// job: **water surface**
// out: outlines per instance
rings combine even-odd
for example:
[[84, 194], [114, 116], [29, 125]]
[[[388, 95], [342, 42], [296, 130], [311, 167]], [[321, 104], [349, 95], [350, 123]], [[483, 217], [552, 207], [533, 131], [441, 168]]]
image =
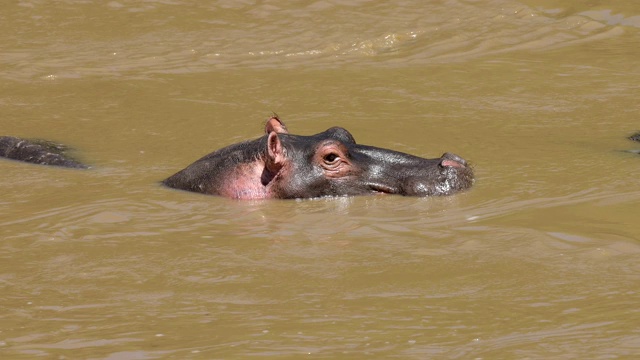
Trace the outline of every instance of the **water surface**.
[[[115, 359], [276, 357], [445, 359], [548, 358], [631, 358], [640, 352], [639, 180], [640, 156], [627, 151], [640, 146], [624, 138], [639, 129], [640, 67], [640, 7], [635, 2], [511, 1], [326, 1], [286, 3], [274, 1], [115, 1], [105, 2], [25, 0], [3, 5], [0, 17], [0, 127], [2, 135], [49, 139], [68, 144], [93, 169], [79, 172], [0, 160], [0, 354], [7, 359], [60, 358]], [[259, 136], [270, 112], [277, 112], [295, 134], [314, 134], [334, 125], [348, 128], [359, 142], [434, 158], [448, 150], [471, 160], [478, 178], [473, 190], [442, 199], [383, 196], [286, 201], [235, 201], [162, 188], [159, 182], [203, 155], [230, 143]]]

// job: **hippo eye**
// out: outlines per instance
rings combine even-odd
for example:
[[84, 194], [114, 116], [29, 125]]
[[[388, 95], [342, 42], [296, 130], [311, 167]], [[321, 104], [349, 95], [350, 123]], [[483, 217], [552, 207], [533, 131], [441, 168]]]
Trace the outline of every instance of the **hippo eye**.
[[334, 153], [330, 153], [326, 155], [325, 155], [323, 159], [326, 163], [331, 164], [336, 162], [339, 158], [340, 157], [336, 154]]

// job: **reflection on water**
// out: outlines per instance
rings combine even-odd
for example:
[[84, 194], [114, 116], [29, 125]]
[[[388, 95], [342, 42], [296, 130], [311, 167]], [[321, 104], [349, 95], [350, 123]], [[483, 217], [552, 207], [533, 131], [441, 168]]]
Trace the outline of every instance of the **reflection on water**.
[[[103, 3], [27, 1], [6, 5], [0, 13], [0, 135], [46, 138], [71, 145], [92, 169], [80, 172], [0, 161], [0, 354], [8, 358], [107, 358], [111, 359], [280, 357], [525, 358], [582, 358], [631, 357], [640, 351], [639, 294], [638, 155], [624, 151], [633, 146], [625, 137], [638, 129], [638, 8], [634, 1], [594, 6], [565, 1], [459, 1], [429, 2], [332, 1], [292, 4], [278, 2], [112, 1]], [[474, 188], [460, 195], [427, 199], [380, 196], [284, 201], [236, 201], [162, 188], [158, 182], [210, 151], [240, 140], [259, 136], [269, 112], [278, 111], [295, 134], [314, 134], [336, 124], [349, 129], [359, 142], [431, 157], [451, 151], [471, 160], [478, 178]]]

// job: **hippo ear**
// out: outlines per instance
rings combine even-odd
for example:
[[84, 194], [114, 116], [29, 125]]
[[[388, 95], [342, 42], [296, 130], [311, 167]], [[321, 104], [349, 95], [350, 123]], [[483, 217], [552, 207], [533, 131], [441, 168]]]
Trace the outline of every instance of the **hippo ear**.
[[271, 118], [268, 119], [265, 125], [265, 133], [268, 134], [272, 132], [288, 134], [288, 131], [284, 123], [279, 119], [277, 115], [274, 114]]
[[285, 159], [284, 149], [283, 149], [281, 141], [278, 136], [277, 132], [273, 131], [269, 133], [267, 143], [267, 154], [268, 152], [267, 167], [272, 171], [276, 171], [280, 169], [284, 163]]

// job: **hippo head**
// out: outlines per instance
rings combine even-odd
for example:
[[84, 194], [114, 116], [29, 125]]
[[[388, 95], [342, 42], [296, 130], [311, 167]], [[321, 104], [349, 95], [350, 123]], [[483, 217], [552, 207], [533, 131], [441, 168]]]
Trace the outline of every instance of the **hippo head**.
[[282, 123], [275, 117], [267, 122], [266, 130], [267, 134], [265, 163], [264, 182], [271, 185], [273, 196], [279, 198], [302, 198], [332, 196], [359, 195], [382, 193], [417, 196], [448, 195], [469, 188], [474, 182], [473, 172], [464, 159], [451, 153], [446, 153], [435, 159], [427, 159], [391, 150], [357, 144], [351, 133], [340, 127], [334, 127], [316, 135], [308, 136], [290, 135]]

